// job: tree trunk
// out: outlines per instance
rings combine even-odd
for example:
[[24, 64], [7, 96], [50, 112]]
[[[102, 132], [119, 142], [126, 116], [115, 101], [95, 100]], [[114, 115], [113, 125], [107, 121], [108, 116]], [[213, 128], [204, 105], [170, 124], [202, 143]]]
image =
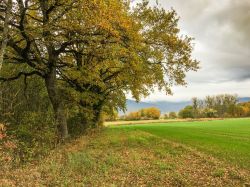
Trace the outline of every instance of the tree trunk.
[[93, 123], [93, 127], [95, 128], [101, 125], [102, 121], [101, 120], [101, 115], [103, 106], [103, 102], [98, 103], [100, 104], [94, 105], [93, 110], [94, 108], [94, 114]]
[[68, 133], [68, 129], [66, 115], [63, 104], [59, 104], [58, 108], [55, 111], [56, 126], [57, 126], [59, 140], [66, 140], [64, 139], [68, 138], [69, 134]]
[[57, 129], [58, 137], [59, 141], [61, 141], [65, 140], [68, 136], [68, 129], [66, 117], [63, 104], [63, 100], [58, 93], [58, 90], [56, 82], [56, 69], [54, 66], [52, 69], [51, 67], [51, 71], [45, 78], [45, 82], [47, 90], [50, 100], [51, 101], [55, 116], [55, 121]]
[[12, 0], [8, 0], [7, 3], [7, 7], [5, 16], [4, 27], [3, 34], [3, 38], [0, 51], [0, 71], [2, 68], [3, 60], [7, 44], [8, 40], [8, 32], [10, 16], [12, 7]]

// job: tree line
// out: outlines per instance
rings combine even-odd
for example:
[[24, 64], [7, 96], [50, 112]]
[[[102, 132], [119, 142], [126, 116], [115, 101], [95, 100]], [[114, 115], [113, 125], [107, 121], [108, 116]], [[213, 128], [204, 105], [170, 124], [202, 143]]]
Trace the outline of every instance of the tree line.
[[161, 115], [161, 111], [157, 108], [155, 107], [152, 107], [148, 108], [140, 109], [139, 111], [131, 112], [128, 114], [121, 117], [120, 119], [127, 120], [154, 120], [159, 119]]
[[135, 112], [131, 112], [124, 116], [120, 117], [113, 118], [112, 120], [118, 120], [116, 119], [125, 120], [139, 120], [160, 119], [160, 118], [165, 119], [190, 118], [229, 118], [246, 117], [250, 117], [250, 102], [239, 102], [238, 95], [224, 94], [221, 94], [213, 96], [206, 96], [205, 99], [199, 99], [196, 97], [192, 98], [192, 103], [182, 109], [178, 112], [170, 112], [165, 114], [161, 114], [161, 111], [157, 107], [145, 108]]
[[223, 94], [219, 95], [211, 96], [206, 96], [205, 99], [199, 99], [195, 97], [192, 100], [192, 105], [187, 106], [183, 109], [179, 111], [179, 116], [182, 118], [217, 118], [238, 117], [249, 117], [250, 115], [250, 103], [248, 102], [244, 103], [240, 103], [239, 104], [237, 95]]
[[192, 38], [179, 35], [178, 16], [174, 10], [167, 11], [157, 6], [149, 6], [149, 2], [145, 0], [131, 7], [129, 1], [123, 0], [27, 0], [9, 1], [5, 0], [0, 2], [0, 36], [2, 60], [2, 67], [0, 71], [0, 122], [5, 124], [10, 134], [14, 135], [26, 145], [29, 141], [27, 149], [31, 146], [37, 146], [34, 142], [38, 142], [42, 145], [51, 144], [55, 142], [62, 142], [66, 139], [82, 133], [91, 128], [95, 128], [101, 125], [103, 114], [126, 109], [126, 93], [131, 93], [133, 98], [138, 101], [149, 94], [153, 89], [157, 88], [170, 94], [172, 85], [186, 85], [185, 76], [188, 71], [195, 71], [199, 69], [198, 62], [190, 56], [193, 49]]

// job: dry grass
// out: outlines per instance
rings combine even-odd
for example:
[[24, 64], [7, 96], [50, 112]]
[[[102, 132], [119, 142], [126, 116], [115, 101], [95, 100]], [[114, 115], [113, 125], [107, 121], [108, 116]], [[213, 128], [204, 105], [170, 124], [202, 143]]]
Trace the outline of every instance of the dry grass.
[[115, 121], [105, 122], [104, 125], [105, 126], [123, 125], [127, 125], [140, 124], [144, 124], [161, 123], [168, 123], [175, 122], [196, 121], [206, 121], [219, 120], [223, 120], [223, 118], [205, 118], [197, 119], [193, 119], [189, 118], [191, 119], [170, 119], [164, 120], [166, 119], [152, 120], [143, 120], [127, 121]]
[[107, 129], [92, 135], [88, 135], [66, 145], [57, 150], [53, 151], [49, 157], [38, 163], [29, 164], [24, 167], [7, 171], [0, 171], [0, 183], [3, 186], [98, 186], [242, 186], [247, 185], [250, 181], [249, 177], [250, 175], [249, 171], [228, 165], [214, 158], [189, 147], [154, 136], [148, 133], [137, 130], [133, 131], [125, 129]]

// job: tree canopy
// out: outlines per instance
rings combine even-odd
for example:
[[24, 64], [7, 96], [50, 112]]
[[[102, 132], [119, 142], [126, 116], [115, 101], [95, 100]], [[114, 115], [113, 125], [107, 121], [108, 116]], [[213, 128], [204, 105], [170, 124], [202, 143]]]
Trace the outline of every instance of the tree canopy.
[[[186, 85], [185, 78], [186, 72], [198, 70], [198, 61], [194, 60], [191, 55], [193, 49], [192, 38], [185, 36], [181, 36], [178, 26], [178, 17], [174, 10], [167, 11], [157, 6], [152, 8], [147, 1], [143, 1], [135, 6], [131, 7], [128, 1], [116, 0], [30, 0], [18, 0], [13, 2], [10, 17], [7, 47], [4, 57], [4, 66], [0, 76], [0, 81], [12, 81], [22, 77], [39, 76], [43, 80], [55, 114], [55, 123], [58, 128], [58, 137], [63, 138], [68, 137], [68, 132], [65, 111], [67, 101], [73, 102], [80, 107], [83, 114], [89, 113], [89, 120], [94, 127], [98, 124], [103, 110], [125, 109], [126, 93], [131, 92], [133, 97], [137, 100], [147, 95], [156, 88], [160, 90], [165, 90], [166, 94], [171, 94], [171, 88], [174, 84], [179, 85]], [[6, 4], [2, 2], [0, 12], [0, 22], [3, 23], [7, 14]], [[16, 71], [6, 73], [5, 68], [13, 67]], [[0, 32], [3, 33], [4, 29], [1, 23]]]

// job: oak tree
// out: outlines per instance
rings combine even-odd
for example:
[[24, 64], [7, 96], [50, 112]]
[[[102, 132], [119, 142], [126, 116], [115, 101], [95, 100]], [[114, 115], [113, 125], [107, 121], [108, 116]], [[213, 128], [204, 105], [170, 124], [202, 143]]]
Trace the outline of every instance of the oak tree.
[[[22, 77], [39, 76], [44, 79], [47, 91], [55, 113], [55, 119], [60, 138], [66, 138], [68, 134], [67, 125], [64, 111], [65, 101], [63, 95], [66, 91], [67, 96], [81, 106], [85, 110], [92, 114], [91, 123], [95, 126], [99, 123], [101, 114], [104, 109], [125, 108], [126, 93], [130, 92], [137, 101], [151, 93], [156, 87], [161, 90], [165, 90], [169, 95], [173, 84], [184, 85], [186, 72], [198, 70], [198, 62], [192, 58], [192, 38], [185, 36], [180, 36], [178, 26], [178, 18], [175, 10], [167, 11], [158, 7], [150, 7], [148, 1], [144, 1], [131, 8], [128, 1], [115, 0], [17, 0], [12, 4], [11, 20], [8, 22], [10, 30], [8, 34], [7, 50], [3, 60], [7, 63], [11, 64], [20, 71], [18, 73], [5, 75], [1, 74], [1, 81], [10, 81]], [[0, 21], [5, 21], [6, 9], [2, 8], [0, 12]], [[1, 26], [0, 30], [2, 33], [5, 27]]]

